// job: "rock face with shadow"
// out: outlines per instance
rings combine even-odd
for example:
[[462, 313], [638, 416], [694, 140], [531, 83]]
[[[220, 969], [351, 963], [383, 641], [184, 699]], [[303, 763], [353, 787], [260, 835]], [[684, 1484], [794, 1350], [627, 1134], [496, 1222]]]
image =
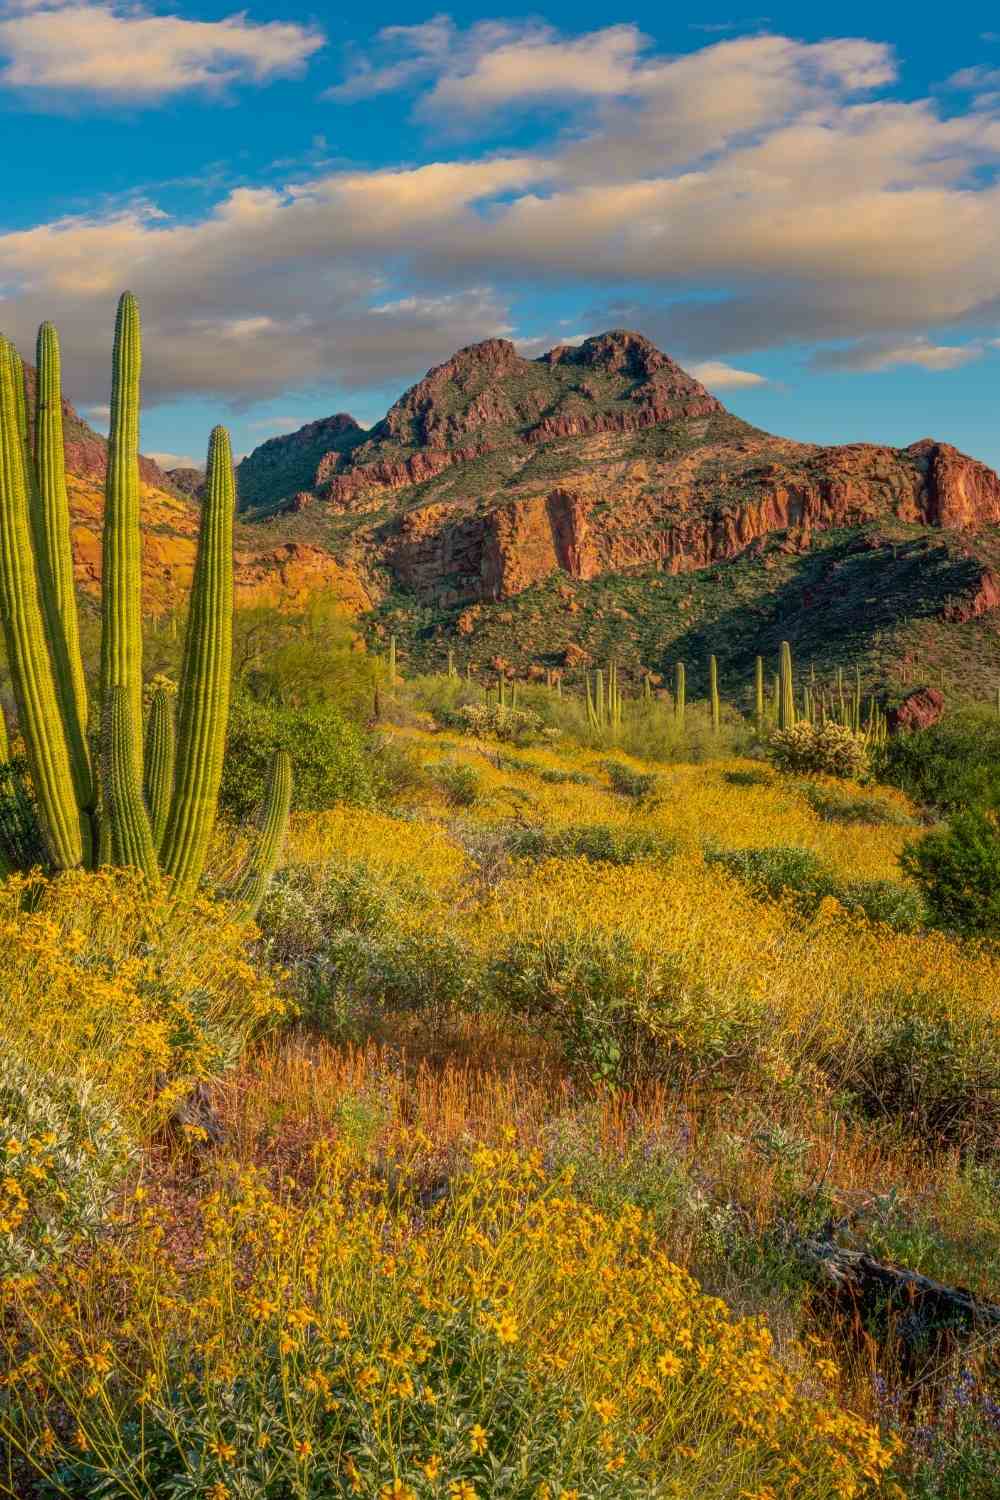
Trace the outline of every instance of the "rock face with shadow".
[[528, 360], [506, 339], [490, 339], [459, 351], [406, 392], [367, 434], [340, 416], [264, 444], [240, 463], [241, 506], [291, 516], [308, 509], [315, 527], [324, 515], [343, 545], [345, 562], [367, 571], [374, 594], [394, 584], [445, 607], [509, 599], [554, 574], [582, 580], [651, 566], [675, 575], [730, 561], [778, 532], [788, 533], [801, 550], [818, 531], [865, 526], [882, 518], [971, 533], [1000, 523], [1000, 481], [994, 471], [943, 443], [925, 438], [903, 449], [864, 443], [829, 448], [770, 436], [729, 413], [700, 383], [639, 333], [616, 329], [573, 345]]

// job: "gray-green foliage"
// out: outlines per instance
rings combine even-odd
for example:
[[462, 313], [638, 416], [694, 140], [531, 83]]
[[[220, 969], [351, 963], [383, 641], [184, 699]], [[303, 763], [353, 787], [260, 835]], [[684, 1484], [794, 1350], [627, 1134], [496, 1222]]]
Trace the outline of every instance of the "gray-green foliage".
[[[85, 1077], [66, 1077], [7, 1052], [0, 1060], [0, 1144], [7, 1181], [0, 1195], [0, 1220], [9, 1226], [0, 1232], [0, 1276], [34, 1270], [78, 1241], [86, 1241], [106, 1227], [114, 1195], [138, 1150], [118, 1115], [97, 1086]], [[19, 1200], [12, 1184], [19, 1183], [28, 1207], [14, 1228], [11, 1209]]]

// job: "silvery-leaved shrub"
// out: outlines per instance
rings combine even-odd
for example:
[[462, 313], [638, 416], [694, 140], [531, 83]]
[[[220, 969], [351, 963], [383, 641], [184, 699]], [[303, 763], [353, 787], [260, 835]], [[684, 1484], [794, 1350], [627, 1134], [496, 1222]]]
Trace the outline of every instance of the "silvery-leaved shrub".
[[115, 1192], [136, 1153], [136, 1146], [114, 1108], [99, 1088], [84, 1076], [67, 1077], [36, 1067], [11, 1053], [0, 1058], [0, 1276], [33, 1270], [77, 1241], [94, 1237], [105, 1225]]
[[789, 728], [774, 730], [768, 742], [768, 755], [773, 764], [781, 771], [814, 773], [859, 780], [868, 775], [869, 763], [864, 739], [846, 727], [835, 723], [814, 724], [804, 720]]

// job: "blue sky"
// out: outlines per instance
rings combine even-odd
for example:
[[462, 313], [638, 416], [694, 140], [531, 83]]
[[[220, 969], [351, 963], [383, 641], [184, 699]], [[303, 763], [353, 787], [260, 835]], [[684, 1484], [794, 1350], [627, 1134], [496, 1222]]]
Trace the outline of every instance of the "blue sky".
[[0, 109], [5, 185], [0, 204], [0, 324], [30, 356], [36, 323], [50, 316], [61, 329], [68, 391], [99, 427], [107, 398], [110, 337], [118, 291], [128, 285], [139, 295], [145, 326], [144, 450], [199, 460], [213, 422], [230, 424], [237, 453], [315, 417], [346, 409], [367, 424], [431, 364], [482, 336], [513, 337], [527, 354], [615, 325], [639, 328], [701, 377], [738, 414], [781, 435], [831, 442], [944, 439], [1000, 467], [996, 392], [1000, 361], [1000, 23], [984, 5], [953, 5], [927, 27], [912, 6], [867, 4], [671, 7], [633, 4], [613, 16], [587, 2], [526, 11], [485, 6], [353, 8], [348, 15], [259, 0], [238, 14], [224, 5], [0, 0]]

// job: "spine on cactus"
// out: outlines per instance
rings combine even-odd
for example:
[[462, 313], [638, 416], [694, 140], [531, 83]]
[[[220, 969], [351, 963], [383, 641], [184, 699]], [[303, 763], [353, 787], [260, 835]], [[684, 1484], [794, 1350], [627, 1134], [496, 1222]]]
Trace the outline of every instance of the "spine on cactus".
[[717, 736], [720, 731], [721, 725], [721, 709], [718, 686], [718, 672], [716, 655], [712, 654], [709, 659], [710, 697], [712, 729]]
[[141, 348], [139, 313], [135, 297], [125, 291], [119, 300], [115, 333], [103, 535], [101, 701], [106, 708], [116, 685], [125, 688], [125, 708], [136, 768], [142, 769], [142, 652], [140, 530], [138, 457]]
[[757, 655], [755, 661], [755, 724], [758, 735], [762, 732], [765, 714], [764, 663], [762, 656]]
[[223, 427], [215, 427], [210, 438], [205, 489], [185, 643], [177, 718], [177, 757], [173, 791], [162, 846], [162, 865], [174, 884], [174, 892], [182, 899], [194, 894], [202, 872], [216, 818], [229, 711], [232, 658], [233, 596], [233, 528], [235, 489], [229, 433]]
[[104, 811], [110, 831], [113, 862], [117, 865], [140, 870], [151, 884], [159, 884], [159, 870], [148, 813], [141, 793], [131, 731], [127, 690], [117, 685], [112, 689], [110, 703], [104, 718], [104, 733], [107, 741], [102, 759], [106, 770], [104, 789]]
[[157, 850], [161, 849], [169, 811], [175, 772], [176, 738], [171, 695], [161, 687], [153, 695], [148, 720], [144, 764], [144, 792], [152, 829], [154, 845]]
[[24, 465], [27, 470], [31, 454], [27, 416], [27, 401], [25, 372], [21, 357], [14, 345], [9, 344], [14, 390], [16, 428], [22, 447]]
[[674, 715], [683, 727], [686, 704], [686, 679], [685, 664], [680, 660], [675, 667], [675, 692]]
[[97, 795], [87, 736], [88, 698], [80, 647], [64, 457], [60, 352], [57, 332], [51, 323], [43, 323], [38, 331], [35, 418], [35, 457], [33, 474], [30, 457], [26, 458], [38, 582], [57, 691], [66, 734], [76, 797], [92, 835]]
[[24, 446], [19, 425], [16, 368], [10, 344], [0, 340], [0, 601], [13, 686], [35, 792], [51, 858], [58, 868], [73, 868], [83, 861], [86, 845], [84, 823], [76, 800], [68, 745], [45, 633], [32, 550]]
[[791, 652], [789, 642], [782, 641], [780, 651], [780, 669], [779, 728], [783, 730], [792, 728], [796, 721], [794, 697], [794, 683]]
[[234, 890], [232, 898], [237, 920], [250, 921], [256, 917], [268, 885], [282, 855], [287, 830], [291, 802], [292, 774], [291, 760], [287, 752], [278, 751], [273, 759], [268, 790], [260, 818], [260, 840]]

